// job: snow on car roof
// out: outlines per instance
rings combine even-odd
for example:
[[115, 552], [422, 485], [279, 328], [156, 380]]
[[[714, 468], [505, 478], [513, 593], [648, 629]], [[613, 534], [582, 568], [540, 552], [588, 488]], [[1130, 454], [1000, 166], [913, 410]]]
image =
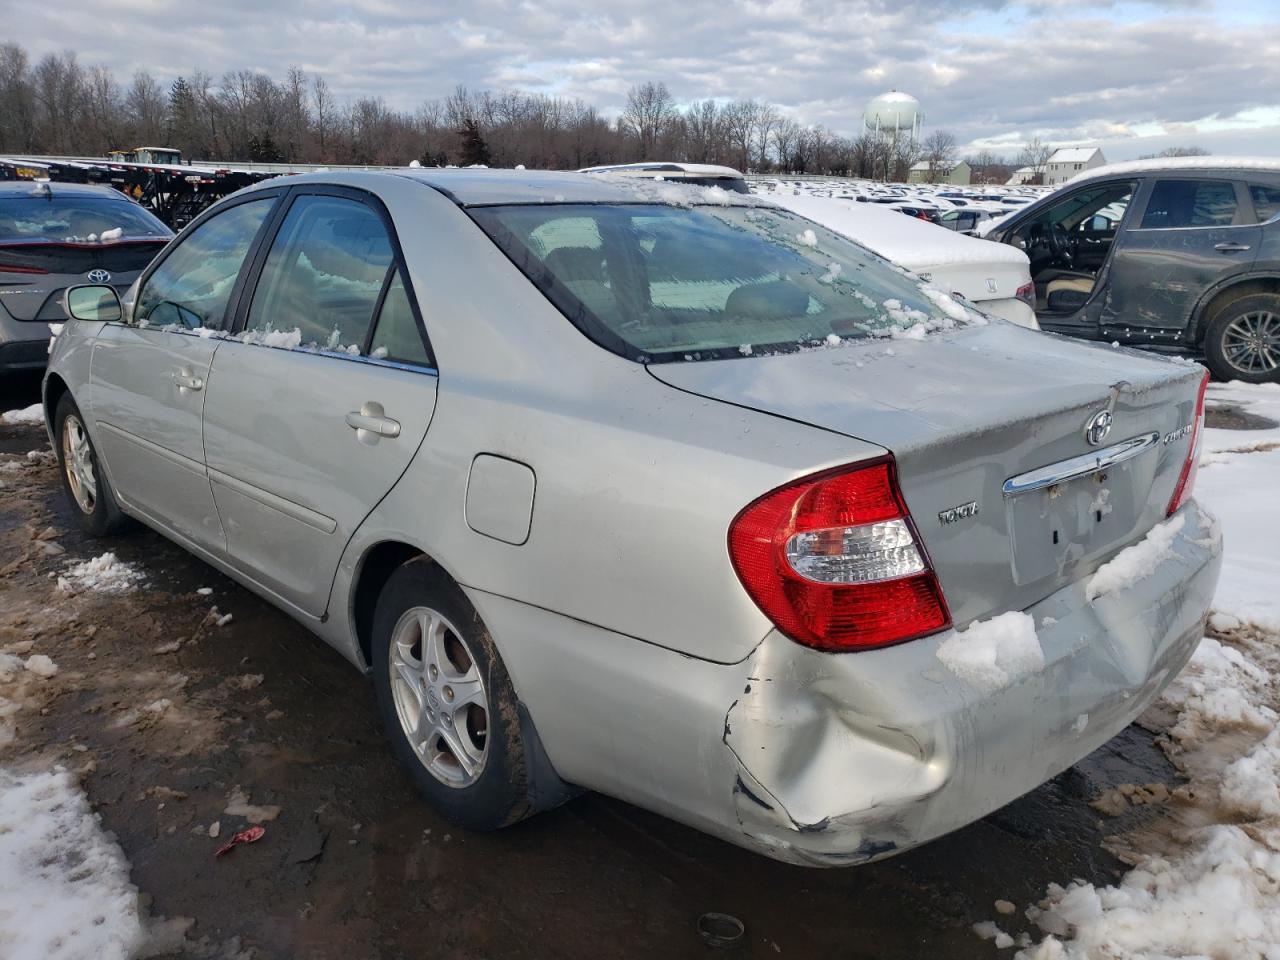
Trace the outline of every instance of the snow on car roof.
[[1096, 178], [1127, 174], [1136, 174], [1169, 171], [1198, 171], [1243, 170], [1274, 173], [1280, 173], [1280, 159], [1271, 157], [1217, 156], [1199, 156], [1149, 159], [1119, 162], [1085, 171], [1068, 181], [1073, 184]]
[[640, 171], [653, 172], [660, 175], [664, 173], [679, 173], [707, 177], [725, 177], [742, 179], [743, 175], [740, 171], [726, 166], [696, 163], [653, 161], [590, 167], [581, 169], [580, 173], [598, 173]]
[[768, 196], [774, 202], [795, 213], [813, 220], [874, 250], [889, 260], [914, 270], [964, 263], [1006, 263], [1026, 266], [1026, 255], [1013, 246], [976, 239], [903, 214], [892, 208], [835, 198], [780, 193]]
[[[448, 169], [423, 167], [388, 170], [350, 170], [309, 173], [288, 178], [290, 184], [313, 182], [343, 184], [375, 191], [389, 177], [409, 179], [433, 188], [462, 206], [551, 203], [659, 203], [683, 206], [706, 205], [763, 206], [766, 202], [749, 194], [731, 192], [715, 187], [698, 187], [681, 184], [678, 180], [664, 181], [616, 173], [586, 174], [574, 171], [546, 171], [469, 168]], [[266, 180], [245, 189], [267, 189], [279, 182]]]

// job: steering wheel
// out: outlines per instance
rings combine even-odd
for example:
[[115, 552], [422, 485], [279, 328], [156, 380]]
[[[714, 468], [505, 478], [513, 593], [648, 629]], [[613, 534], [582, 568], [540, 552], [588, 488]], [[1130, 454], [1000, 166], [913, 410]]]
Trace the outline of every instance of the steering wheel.
[[1046, 238], [1049, 251], [1053, 257], [1069, 264], [1073, 259], [1073, 252], [1069, 236], [1065, 228], [1059, 223], [1049, 223]]

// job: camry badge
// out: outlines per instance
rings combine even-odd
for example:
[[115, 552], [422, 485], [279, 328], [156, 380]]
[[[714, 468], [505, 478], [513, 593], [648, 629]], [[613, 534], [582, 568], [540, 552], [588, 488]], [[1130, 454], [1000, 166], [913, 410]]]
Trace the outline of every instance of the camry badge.
[[99, 268], [90, 271], [86, 274], [86, 278], [93, 283], [98, 284], [104, 284], [109, 282], [111, 278], [111, 274], [107, 271]]

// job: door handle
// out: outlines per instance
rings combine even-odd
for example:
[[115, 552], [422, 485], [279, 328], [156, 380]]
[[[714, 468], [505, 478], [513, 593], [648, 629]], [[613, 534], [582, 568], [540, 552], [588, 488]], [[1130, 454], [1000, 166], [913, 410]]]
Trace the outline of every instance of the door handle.
[[1214, 249], [1220, 252], [1229, 253], [1250, 251], [1250, 246], [1232, 242], [1223, 242], [1215, 245]]
[[363, 404], [359, 411], [348, 412], [345, 417], [346, 424], [357, 432], [357, 439], [362, 443], [368, 445], [376, 444], [380, 438], [394, 439], [400, 435], [401, 427], [399, 421], [386, 417], [384, 407], [378, 402], [371, 401]]
[[184, 366], [172, 375], [172, 379], [180, 394], [199, 391], [204, 388], [204, 379], [194, 375], [190, 368]]

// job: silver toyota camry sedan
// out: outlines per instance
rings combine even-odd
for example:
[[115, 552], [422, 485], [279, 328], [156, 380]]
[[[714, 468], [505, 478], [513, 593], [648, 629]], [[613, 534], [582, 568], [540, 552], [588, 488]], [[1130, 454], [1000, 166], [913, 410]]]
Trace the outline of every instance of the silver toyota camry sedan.
[[1191, 499], [1203, 413], [1204, 371], [1196, 365], [1038, 334], [989, 317], [820, 226], [751, 196], [591, 175], [419, 169], [393, 173], [325, 173], [268, 181], [213, 206], [167, 247], [122, 300], [111, 287], [73, 287], [43, 389], [48, 426], [78, 516], [92, 534], [114, 534], [141, 520], [295, 617], [372, 677], [376, 702], [397, 756], [430, 805], [474, 830], [507, 825], [588, 789], [610, 794], [781, 860], [826, 866], [860, 863], [909, 848], [984, 816], [1073, 764], [1129, 724], [1179, 671], [1199, 639], [1221, 564], [1219, 528]]

